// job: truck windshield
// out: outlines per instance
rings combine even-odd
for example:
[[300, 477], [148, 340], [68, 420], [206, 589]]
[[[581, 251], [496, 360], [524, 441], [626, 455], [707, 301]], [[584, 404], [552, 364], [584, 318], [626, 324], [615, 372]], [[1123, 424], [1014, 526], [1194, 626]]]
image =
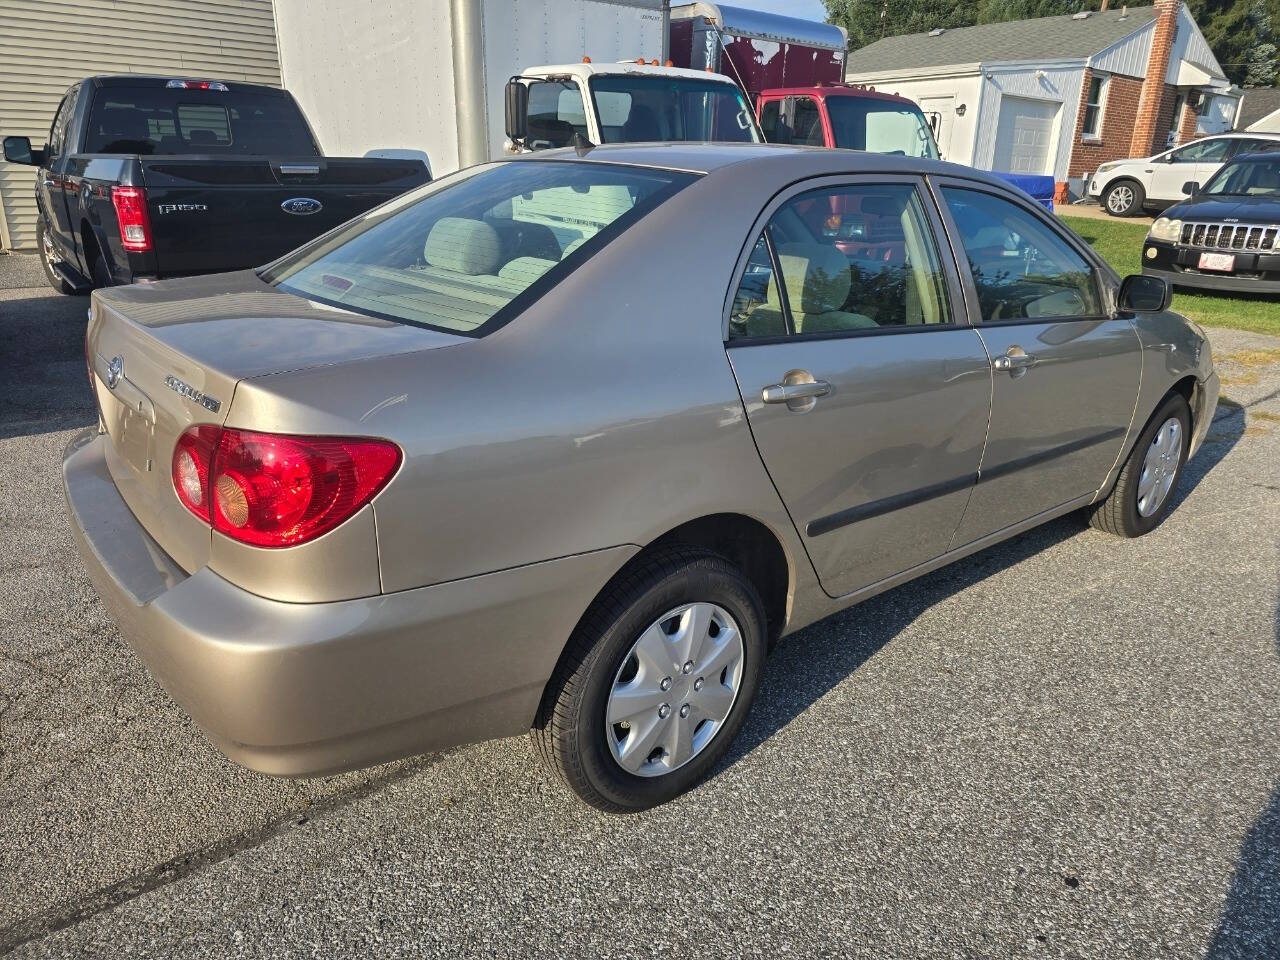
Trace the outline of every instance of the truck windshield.
[[753, 116], [744, 95], [736, 86], [722, 81], [663, 76], [642, 76], [630, 74], [593, 75], [589, 82], [599, 120], [602, 138], [606, 142], [697, 141], [735, 142], [761, 142]]
[[87, 153], [122, 153], [148, 156], [182, 154], [319, 156], [319, 150], [295, 102], [282, 92], [241, 90], [229, 91], [209, 91], [156, 87], [103, 87], [97, 92], [91, 109], [84, 147]]
[[692, 175], [663, 170], [580, 162], [517, 161], [476, 167], [415, 193], [402, 195], [277, 262], [259, 276], [292, 294], [367, 315], [470, 336], [483, 336], [526, 308], [626, 228], [697, 178]]
[[937, 159], [938, 153], [931, 131], [921, 111], [915, 105], [867, 97], [843, 96], [828, 96], [826, 103], [836, 147], [902, 155], [910, 157]]

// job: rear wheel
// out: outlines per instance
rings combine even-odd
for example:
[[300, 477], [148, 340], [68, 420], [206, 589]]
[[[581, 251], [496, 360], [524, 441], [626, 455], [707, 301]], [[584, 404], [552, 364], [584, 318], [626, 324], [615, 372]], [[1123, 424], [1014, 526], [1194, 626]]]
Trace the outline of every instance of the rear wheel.
[[1179, 393], [1169, 396], [1152, 417], [1126, 461], [1110, 494], [1090, 511], [1090, 524], [1117, 536], [1134, 537], [1147, 533], [1161, 523], [1170, 511], [1175, 490], [1186, 460], [1190, 436], [1190, 411], [1185, 399]]
[[545, 763], [586, 803], [610, 812], [632, 812], [666, 802], [696, 784], [724, 755], [741, 728], [756, 693], [766, 650], [763, 606], [753, 585], [742, 572], [720, 556], [697, 549], [675, 547], [652, 553], [605, 590], [585, 616], [549, 686], [533, 736]]
[[1141, 212], [1145, 199], [1145, 193], [1141, 185], [1135, 181], [1126, 179], [1114, 182], [1105, 191], [1103, 197], [1103, 205], [1109, 214], [1119, 217], [1127, 217], [1135, 215]]
[[37, 245], [42, 267], [49, 285], [57, 292], [64, 295], [73, 295], [79, 292], [61, 276], [55, 268], [55, 264], [60, 262], [53, 244], [45, 229], [43, 218], [37, 218]]
[[94, 256], [92, 267], [92, 276], [94, 288], [99, 289], [113, 286], [115, 282], [107, 265], [105, 258], [101, 252], [97, 252]]

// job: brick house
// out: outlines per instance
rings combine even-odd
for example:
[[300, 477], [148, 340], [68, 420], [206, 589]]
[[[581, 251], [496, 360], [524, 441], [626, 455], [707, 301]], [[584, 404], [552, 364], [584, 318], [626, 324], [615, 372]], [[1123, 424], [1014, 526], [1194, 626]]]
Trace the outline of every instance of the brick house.
[[1153, 6], [1109, 8], [1105, 0], [1101, 10], [885, 38], [848, 54], [845, 79], [912, 98], [932, 117], [943, 158], [985, 169], [1050, 175], [1077, 194], [1085, 175], [1107, 160], [1150, 155], [1197, 137], [1231, 129], [1240, 91], [1233, 89], [1187, 8], [1178, 0], [1156, 0]]

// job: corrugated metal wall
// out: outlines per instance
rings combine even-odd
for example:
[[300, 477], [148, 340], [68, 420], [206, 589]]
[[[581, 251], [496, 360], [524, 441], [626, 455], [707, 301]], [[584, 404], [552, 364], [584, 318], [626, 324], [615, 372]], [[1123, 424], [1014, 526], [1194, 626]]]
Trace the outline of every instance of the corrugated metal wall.
[[[89, 74], [155, 73], [280, 84], [280, 77], [271, 0], [0, 0], [0, 135], [29, 135], [36, 146], [44, 145], [56, 106], [68, 86]], [[32, 248], [35, 241], [34, 168], [0, 162], [0, 248]]]

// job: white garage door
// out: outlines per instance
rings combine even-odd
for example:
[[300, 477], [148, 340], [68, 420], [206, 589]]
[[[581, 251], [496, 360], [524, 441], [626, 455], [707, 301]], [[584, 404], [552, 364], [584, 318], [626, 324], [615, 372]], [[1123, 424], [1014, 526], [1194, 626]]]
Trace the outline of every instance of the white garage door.
[[1004, 96], [1001, 100], [993, 166], [994, 170], [1030, 174], [1052, 174], [1050, 152], [1060, 104], [1043, 101]]

